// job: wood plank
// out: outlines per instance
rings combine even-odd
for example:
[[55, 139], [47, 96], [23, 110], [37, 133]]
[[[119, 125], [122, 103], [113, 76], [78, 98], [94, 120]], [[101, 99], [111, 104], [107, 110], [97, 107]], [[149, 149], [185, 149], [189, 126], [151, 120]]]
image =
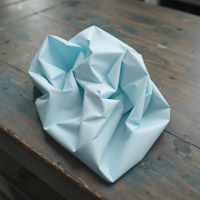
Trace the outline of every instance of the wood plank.
[[18, 20], [22, 19], [26, 17], [34, 14], [43, 10], [46, 10], [55, 6], [66, 2], [68, 0], [35, 0], [33, 1], [25, 1], [14, 4], [12, 4], [8, 6], [0, 8], [0, 26], [4, 26], [4, 25], [12, 23]]
[[[0, 119], [1, 124], [0, 127], [0, 132], [1, 138], [0, 147], [16, 159], [33, 172], [62, 195], [69, 199], [80, 199], [80, 195], [86, 200], [92, 199], [79, 190], [69, 182], [69, 178], [67, 179], [60, 176], [62, 169], [59, 165], [48, 159], [48, 151], [52, 158], [55, 156], [55, 146], [57, 146], [58, 155], [65, 157], [66, 150], [64, 149], [52, 139], [44, 132], [39, 119], [34, 102], [34, 100], [41, 95], [40, 91], [33, 87], [30, 77], [24, 73], [0, 61], [0, 94], [1, 98], [0, 103], [0, 108], [1, 112]], [[44, 163], [49, 163], [50, 166], [56, 165], [52, 168], [57, 168], [57, 173], [53, 173], [51, 169], [44, 167]], [[47, 152], [43, 152], [43, 149], [47, 147]], [[42, 148], [38, 153], [37, 147]], [[14, 139], [17, 144], [10, 141]], [[30, 139], [28, 142], [25, 138]], [[26, 138], [21, 135], [26, 135]], [[38, 165], [33, 164], [38, 162]], [[21, 148], [17, 147], [21, 145]]]
[[6, 26], [5, 25], [4, 30], [12, 36], [10, 37], [12, 37], [18, 41], [20, 41], [39, 49], [44, 40], [47, 36], [48, 35], [57, 35], [67, 40], [69, 40], [82, 30], [82, 29], [74, 27], [74, 28], [71, 27], [63, 23], [60, 23], [54, 20], [52, 20], [43, 16], [38, 15], [34, 15], [19, 21], [11, 25]]
[[[0, 63], [0, 93], [1, 97], [0, 104], [1, 115], [0, 116], [1, 125], [0, 140], [0, 146], [11, 155], [14, 157], [49, 184], [66, 197], [68, 194], [79, 194], [68, 188], [71, 182], [78, 188], [97, 199], [183, 199], [199, 199], [200, 193], [200, 188], [199, 184], [200, 178], [199, 174], [200, 166], [200, 149], [170, 134], [164, 132], [142, 161], [127, 173], [114, 184], [107, 183], [57, 143], [44, 132], [40, 123], [34, 103], [35, 98], [41, 94], [33, 87], [29, 76], [1, 62]], [[75, 199], [73, 196], [68, 199]]]
[[[25, 199], [32, 200], [38, 200], [42, 199], [47, 200], [66, 200], [66, 198], [65, 198], [58, 193], [51, 187], [45, 183], [38, 177], [25, 168], [23, 167], [22, 167], [18, 170], [13, 172], [5, 177], [5, 178], [10, 184], [11, 185], [24, 196], [28, 198]], [[18, 198], [15, 199], [18, 200]]]
[[199, 17], [180, 12], [135, 1], [117, 1], [117, 3], [113, 3], [113, 1], [104, 1], [100, 5], [95, 1], [88, 0], [80, 2], [75, 7], [71, 7], [66, 4], [43, 12], [44, 15], [52, 19], [55, 19], [69, 23], [83, 29], [95, 24], [123, 41], [127, 42], [128, 44], [133, 43], [139, 43], [160, 56], [169, 63], [163, 68], [176, 74], [195, 81], [200, 82], [198, 75], [200, 72], [200, 68], [198, 67], [200, 46], [199, 44], [200, 38], [200, 24]]
[[[50, 187], [39, 178], [35, 175], [25, 168], [18, 162], [10, 156], [4, 151], [0, 148], [0, 174], [15, 188], [24, 196], [28, 197], [28, 199], [35, 200], [41, 199], [48, 200], [67, 200], [59, 194], [52, 188]], [[18, 194], [16, 200], [22, 199], [19, 197], [18, 199]]]
[[18, 3], [22, 1], [26, 1], [24, 0], [1, 0], [0, 3], [0, 8], [11, 5], [12, 4]]
[[22, 167], [20, 163], [19, 163], [14, 159], [10, 156], [4, 151], [0, 148], [0, 160], [1, 158], [0, 172], [1, 176], [5, 176], [4, 177], [11, 174], [12, 173], [19, 170]]
[[27, 74], [28, 69], [33, 58], [37, 52], [39, 48], [35, 48], [35, 47], [20, 41], [15, 39], [12, 35], [4, 31], [3, 28], [0, 27], [0, 59], [17, 68], [20, 70], [25, 71]]
[[[72, 184], [70, 180], [64, 177], [61, 172], [61, 168], [55, 166], [55, 163], [53, 163], [44, 155], [40, 154], [30, 147], [28, 149], [24, 141], [16, 141], [17, 137], [15, 135], [15, 138], [11, 137], [8, 140], [8, 137], [4, 135], [6, 133], [3, 133], [1, 129], [0, 132], [0, 147], [10, 155], [15, 158], [24, 166], [31, 171], [55, 190], [61, 195], [67, 199], [70, 200], [82, 199], [85, 200], [91, 200], [92, 198], [86, 194], [79, 188], [73, 184]], [[26, 190], [26, 194], [28, 193]], [[11, 182], [10, 178], [9, 181]]]
[[[152, 79], [161, 91], [165, 98], [168, 102], [172, 109], [171, 112], [171, 120], [165, 131], [170, 132], [199, 147], [200, 147], [200, 136], [199, 132], [200, 128], [200, 123], [199, 119], [200, 111], [198, 104], [200, 95], [199, 91], [200, 89], [200, 84], [192, 79], [192, 74], [184, 73], [187, 77], [182, 76], [182, 74], [172, 72], [169, 68], [179, 71], [179, 68], [184, 68], [180, 65], [177, 67], [171, 60], [171, 57], [165, 58], [163, 52], [166, 51], [170, 52], [172, 48], [159, 48], [162, 50], [154, 49], [150, 43], [146, 46], [138, 39], [137, 41], [134, 37], [140, 38], [140, 35], [130, 36], [124, 32], [128, 37], [119, 36], [119, 38], [134, 48], [143, 55], [146, 65]], [[32, 59], [45, 38], [47, 34], [57, 35], [68, 40], [80, 31], [80, 27], [77, 28], [69, 25], [65, 22], [50, 19], [40, 15], [35, 15], [8, 26], [1, 30], [0, 33], [5, 35], [5, 37], [2, 41], [0, 52], [0, 59], [20, 69], [27, 73], [29, 67]], [[200, 68], [195, 63], [200, 62], [199, 58], [192, 59], [192, 56], [190, 59], [196, 71], [193, 72], [197, 78], [199, 76], [198, 71]], [[188, 58], [183, 55], [177, 49], [177, 57], [176, 59], [182, 62], [187, 62]], [[113, 31], [112, 33], [116, 36], [120, 33]], [[189, 66], [185, 67], [188, 71], [192, 70]], [[152, 33], [149, 29], [147, 33]], [[9, 39], [9, 43], [5, 42]], [[17, 48], [14, 48], [17, 43]], [[174, 54], [175, 52], [170, 53]]]
[[[0, 29], [0, 59], [4, 61], [0, 63], [0, 109], [2, 114], [0, 118], [1, 125], [0, 144], [4, 149], [32, 171], [66, 197], [70, 194], [70, 199], [79, 198], [72, 196], [78, 194], [76, 187], [97, 199], [184, 199], [199, 199], [200, 189], [198, 185], [199, 179], [199, 148], [194, 147], [191, 143], [199, 147], [199, 118], [200, 110], [198, 105], [199, 99], [199, 55], [199, 18], [179, 12], [162, 8], [153, 7], [130, 1], [118, 1], [114, 3], [110, 0], [97, 5], [91, 1], [74, 3], [70, 2], [47, 11], [21, 20], [21, 17], [16, 14], [18, 21], [12, 24]], [[151, 77], [171, 106], [171, 122], [165, 130], [190, 142], [188, 143], [168, 133], [164, 132], [142, 162], [126, 174], [118, 181], [112, 185], [105, 182], [47, 135], [42, 129], [33, 100], [42, 94], [31, 84], [30, 77], [26, 74], [32, 59], [47, 34], [55, 34], [68, 40], [82, 29], [91, 25], [95, 24], [117, 37], [142, 53]], [[18, 69], [16, 69], [4, 63], [6, 62]], [[73, 181], [74, 189], [69, 185]]]
[[200, 112], [199, 104], [200, 94], [200, 85], [194, 82], [176, 75], [175, 77], [173, 73], [162, 73], [162, 71], [154, 68], [148, 67], [150, 75], [152, 79], [159, 89], [171, 107], [171, 119], [168, 125], [165, 130], [199, 147], [200, 147], [200, 142], [199, 138], [200, 134], [199, 132], [200, 124], [200, 118], [199, 120]]

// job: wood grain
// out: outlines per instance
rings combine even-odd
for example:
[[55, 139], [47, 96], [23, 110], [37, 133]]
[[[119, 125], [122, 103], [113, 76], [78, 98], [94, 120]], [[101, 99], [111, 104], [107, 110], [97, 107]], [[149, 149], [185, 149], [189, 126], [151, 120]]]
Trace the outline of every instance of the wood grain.
[[[198, 174], [200, 164], [199, 155], [199, 149], [180, 139], [168, 133], [164, 132], [145, 158], [135, 167], [128, 172], [114, 184], [109, 184], [104, 181], [47, 135], [42, 129], [34, 103], [34, 99], [42, 95], [32, 84], [29, 76], [0, 61], [0, 92], [1, 98], [0, 107], [1, 113], [0, 117], [1, 125], [1, 130], [6, 134], [1, 135], [0, 144], [8, 153], [17, 158], [23, 164], [62, 194], [66, 197], [70, 191], [64, 189], [66, 185], [66, 181], [69, 181], [92, 197], [98, 199], [120, 199], [124, 198], [129, 199], [133, 197], [137, 199], [160, 199], [172, 197], [176, 199], [187, 199], [192, 196], [194, 200], [199, 198], [200, 190], [198, 183], [200, 178]], [[63, 175], [59, 180], [58, 174]]]
[[[75, 1], [66, 1], [42, 0], [41, 7], [38, 0], [35, 5], [30, 1], [13, 4], [0, 9], [0, 59], [0, 113], [0, 146], [24, 165], [50, 185], [61, 194], [69, 199], [80, 199], [80, 195], [85, 199], [196, 199], [200, 197], [199, 175], [200, 157], [200, 132], [200, 110], [199, 106], [200, 92], [199, 66], [200, 60], [199, 54], [200, 46], [200, 22], [199, 17], [160, 7], [153, 6], [130, 0], [123, 1], [117, 0], [101, 1], [97, 0]], [[142, 161], [127, 173], [114, 184], [108, 184], [58, 144], [43, 131], [35, 106], [34, 100], [41, 95], [40, 91], [32, 85], [30, 78], [27, 74], [28, 69], [33, 58], [47, 35], [56, 35], [68, 40], [85, 28], [96, 25], [128, 44], [142, 54], [151, 77], [171, 107], [171, 121], [156, 143]], [[16, 10], [18, 5], [25, 5], [20, 12]], [[9, 17], [5, 17], [9, 8], [12, 13]]]
[[31, 15], [33, 15], [41, 11], [46, 10], [66, 2], [68, 0], [36, 0], [32, 1], [32, 0], [30, 1], [23, 1], [4, 7], [0, 8], [0, 26], [3, 26], [15, 22]]
[[[2, 41], [0, 52], [0, 59], [20, 69], [27, 73], [31, 61], [37, 51], [48, 34], [57, 35], [67, 40], [71, 38], [83, 29], [95, 24], [117, 37], [135, 49], [142, 54], [151, 77], [169, 103], [172, 109], [171, 114], [171, 121], [166, 129], [169, 132], [199, 147], [200, 147], [200, 123], [199, 119], [200, 111], [198, 107], [200, 83], [199, 74], [200, 73], [198, 52], [200, 51], [198, 43], [200, 36], [195, 33], [200, 32], [198, 17], [164, 8], [134, 2], [134, 6], [130, 7], [130, 1], [124, 1], [123, 5], [119, 0], [119, 4], [113, 4], [115, 9], [109, 10], [109, 5], [113, 1], [105, 1], [95, 13], [90, 14], [86, 11], [95, 9], [96, 4], [92, 2], [89, 5], [86, 0], [83, 2], [77, 2], [73, 4], [67, 3], [39, 14], [28, 17], [13, 24], [5, 26], [0, 32], [5, 37]], [[195, 31], [190, 31], [191, 26], [192, 21]], [[145, 8], [151, 11], [145, 13]], [[183, 21], [187, 19], [191, 21]]]
[[[172, 10], [145, 4], [141, 4], [141, 2], [134, 1], [134, 4], [127, 1], [119, 1], [119, 3], [113, 3], [113, 1], [105, 1], [96, 9], [98, 4], [94, 1], [87, 3], [90, 1], [80, 2], [74, 7], [70, 7], [66, 4], [43, 12], [44, 15], [52, 19], [57, 19], [74, 25], [82, 28], [86, 28], [92, 25], [96, 25], [100, 27], [130, 45], [135, 43], [143, 46], [161, 56], [161, 58], [168, 61], [169, 63], [164, 69], [194, 81], [199, 82], [199, 78], [197, 72], [199, 73], [200, 68], [198, 68], [199, 57], [198, 53], [200, 49], [198, 42], [200, 38], [200, 26], [199, 17], [179, 12], [173, 12]], [[111, 5], [113, 9], [110, 9]]]
[[1, 8], [14, 4], [15, 4], [26, 0], [1, 0], [0, 3], [0, 8]]

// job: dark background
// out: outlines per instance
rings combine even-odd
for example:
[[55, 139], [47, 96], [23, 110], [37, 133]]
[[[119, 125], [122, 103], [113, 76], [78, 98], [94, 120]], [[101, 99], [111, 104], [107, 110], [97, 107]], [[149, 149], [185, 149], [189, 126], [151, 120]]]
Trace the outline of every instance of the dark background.
[[155, 5], [159, 5], [167, 7], [178, 10], [186, 12], [197, 15], [200, 15], [200, 0], [139, 0], [141, 1], [145, 1], [143, 2], [150, 3]]

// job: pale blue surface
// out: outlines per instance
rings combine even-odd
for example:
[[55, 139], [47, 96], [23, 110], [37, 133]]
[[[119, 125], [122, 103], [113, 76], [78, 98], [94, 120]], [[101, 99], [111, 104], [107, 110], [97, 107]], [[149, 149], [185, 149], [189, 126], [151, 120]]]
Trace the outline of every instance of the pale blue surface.
[[157, 88], [151, 80], [144, 63], [141, 55], [124, 43], [99, 28], [92, 26], [77, 35], [69, 41], [64, 40], [56, 36], [48, 36], [32, 62], [29, 72], [35, 86], [39, 88], [44, 95], [36, 100], [36, 106], [43, 126], [46, 132], [64, 147], [88, 166], [108, 182], [114, 182], [142, 159], [162, 132], [168, 123], [170, 118], [170, 110], [169, 106]]

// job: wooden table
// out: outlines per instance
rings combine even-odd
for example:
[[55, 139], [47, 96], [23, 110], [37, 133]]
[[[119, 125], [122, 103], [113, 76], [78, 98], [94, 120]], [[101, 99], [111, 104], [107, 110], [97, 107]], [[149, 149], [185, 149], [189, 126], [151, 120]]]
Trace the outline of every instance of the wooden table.
[[[95, 0], [76, 1], [58, 0], [32, 0], [28, 1], [10, 0], [8, 1], [0, 1], [0, 134], [0, 147], [20, 162], [61, 194], [68, 199], [111, 199], [115, 200], [128, 199], [177, 199], [193, 199], [200, 199], [200, 18], [192, 15], [161, 7], [154, 6], [131, 0], [109, 0], [105, 1]], [[107, 183], [57, 143], [43, 131], [34, 102], [42, 94], [33, 85], [27, 72], [33, 58], [47, 35], [56, 35], [68, 40], [76, 34], [91, 25], [95, 25], [107, 31], [132, 47], [142, 54], [151, 77], [171, 107], [171, 120], [169, 124], [143, 160], [112, 185]]]

